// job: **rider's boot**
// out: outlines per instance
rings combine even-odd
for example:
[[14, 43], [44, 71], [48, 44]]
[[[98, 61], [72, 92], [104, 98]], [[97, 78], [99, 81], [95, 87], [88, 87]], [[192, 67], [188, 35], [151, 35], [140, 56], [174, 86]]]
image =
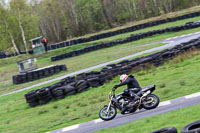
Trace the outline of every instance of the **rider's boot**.
[[121, 114], [125, 114], [125, 113], [127, 109], [127, 107], [123, 107], [121, 110]]
[[136, 101], [140, 99], [140, 97], [131, 91], [130, 92], [130, 96], [134, 98], [134, 101]]
[[125, 102], [123, 105], [122, 109], [121, 110], [121, 114], [125, 114], [125, 113], [127, 110], [127, 106], [129, 102]]

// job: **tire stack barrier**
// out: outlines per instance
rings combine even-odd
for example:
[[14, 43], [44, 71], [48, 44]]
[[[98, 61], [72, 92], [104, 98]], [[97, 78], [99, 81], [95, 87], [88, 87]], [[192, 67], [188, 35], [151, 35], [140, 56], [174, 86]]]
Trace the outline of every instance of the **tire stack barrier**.
[[6, 53], [5, 52], [1, 52], [0, 50], [0, 60], [2, 58], [6, 58]]
[[[1, 52], [0, 50], [0, 59], [7, 58], [15, 56], [19, 56], [18, 55], [17, 53], [11, 53]], [[28, 52], [29, 54], [33, 54], [33, 50], [29, 50]], [[20, 51], [20, 54], [26, 54], [26, 52], [24, 51]]]
[[188, 124], [183, 127], [182, 126], [181, 133], [200, 133], [200, 120], [198, 120], [193, 122], [192, 122]]
[[[48, 88], [50, 92], [50, 95], [55, 99], [61, 99], [65, 97], [66, 96], [71, 95], [85, 91], [89, 88], [93, 88], [96, 87], [103, 85], [106, 81], [108, 81], [117, 76], [123, 74], [129, 74], [134, 71], [135, 72], [136, 72], [145, 67], [150, 65], [159, 66], [161, 65], [166, 61], [170, 60], [179, 55], [187, 51], [196, 49], [200, 49], [200, 38], [196, 39], [193, 39], [187, 42], [182, 43], [172, 48], [169, 48], [149, 55], [129, 60], [124, 60], [116, 64], [112, 64], [108, 65], [100, 70], [101, 71], [93, 71], [85, 73], [81, 73], [76, 76], [71, 77], [67, 77], [63, 79], [59, 82], [52, 85], [47, 86], [44, 88]], [[26, 94], [25, 95], [26, 100], [30, 102], [30, 96], [28, 100], [26, 96], [27, 95], [33, 91], [31, 91]], [[36, 102], [35, 98], [33, 98], [33, 102], [35, 100]], [[37, 90], [36, 91], [36, 92], [40, 90], [41, 89]]]
[[60, 60], [67, 58], [72, 58], [70, 57], [78, 56], [85, 53], [97, 50], [104, 48], [105, 48], [117, 45], [139, 40], [139, 39], [143, 39], [143, 38], [159, 34], [163, 34], [169, 32], [176, 32], [184, 30], [196, 28], [200, 27], [200, 22], [195, 22], [197, 23], [191, 23], [179, 26], [171, 27], [163, 29], [155, 30], [142, 33], [134, 34], [133, 34], [125, 39], [121, 40], [117, 40], [109, 42], [102, 43], [95, 45], [86, 47], [82, 49], [73, 51], [63, 54], [58, 55], [51, 57], [51, 61], [55, 61]]
[[[181, 128], [181, 133], [200, 133], [200, 120], [198, 120], [193, 122], [192, 122], [186, 125]], [[166, 128], [162, 128], [149, 132], [150, 133], [178, 133], [177, 129], [174, 127], [164, 127]]]
[[61, 71], [66, 71], [67, 69], [66, 65], [53, 65], [55, 66], [48, 67], [41, 69], [39, 69], [25, 73], [23, 73], [15, 75], [12, 77], [14, 85], [15, 84], [20, 84], [32, 81], [46, 77], [52, 75], [56, 73], [59, 73]]
[[174, 127], [166, 127], [164, 128], [160, 128], [162, 129], [155, 130], [151, 132], [148, 133], [178, 133], [177, 129]]
[[36, 90], [33, 90], [29, 92], [24, 95], [27, 103], [28, 103], [30, 107], [34, 107], [38, 105], [39, 105], [39, 100], [37, 96]]
[[176, 21], [185, 19], [200, 16], [200, 12], [198, 11], [196, 12], [190, 13], [183, 15], [170, 18], [169, 18], [158, 20], [153, 21], [145, 23], [132, 26], [121, 29], [114, 31], [107, 32], [94, 35], [87, 38], [80, 38], [68, 41], [61, 42], [54, 44], [52, 44], [48, 46], [48, 50], [52, 50], [65, 47], [82, 43], [84, 43], [101, 39], [117, 35], [125, 33], [131, 32], [142, 29], [149, 27], [155, 26], [157, 25], [164, 24], [170, 22], [174, 22]]

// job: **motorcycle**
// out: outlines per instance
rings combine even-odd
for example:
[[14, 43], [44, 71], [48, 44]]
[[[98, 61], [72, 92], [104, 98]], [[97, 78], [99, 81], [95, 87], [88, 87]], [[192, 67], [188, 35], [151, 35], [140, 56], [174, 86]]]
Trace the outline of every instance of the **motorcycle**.
[[111, 120], [115, 117], [117, 113], [117, 109], [121, 110], [124, 107], [128, 108], [127, 109], [125, 114], [130, 113], [132, 113], [139, 109], [145, 108], [144, 109], [148, 110], [156, 108], [159, 104], [160, 101], [158, 96], [152, 93], [155, 89], [155, 85], [150, 85], [143, 88], [142, 89], [139, 93], [137, 93], [140, 98], [139, 100], [133, 102], [134, 99], [129, 96], [129, 94], [121, 93], [116, 96], [115, 95], [115, 89], [110, 92], [109, 96], [109, 100], [110, 100], [109, 104], [104, 106], [100, 111], [99, 113], [99, 117], [103, 120], [107, 121]]

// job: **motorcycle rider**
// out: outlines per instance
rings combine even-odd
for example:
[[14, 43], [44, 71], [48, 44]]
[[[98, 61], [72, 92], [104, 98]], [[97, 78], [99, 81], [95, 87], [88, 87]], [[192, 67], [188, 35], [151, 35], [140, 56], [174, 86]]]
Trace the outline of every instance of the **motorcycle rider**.
[[[118, 84], [113, 87], [113, 90], [115, 90], [119, 87], [125, 85], [127, 85], [127, 89], [124, 90], [125, 95], [126, 94], [129, 94], [130, 96], [130, 97], [134, 98], [133, 103], [134, 105], [136, 100], [137, 102], [137, 100], [141, 98], [135, 93], [133, 92], [137, 92], [141, 91], [141, 88], [138, 82], [134, 77], [134, 76], [131, 75], [129, 76], [125, 74], [124, 74], [120, 76], [120, 81], [122, 82]], [[125, 107], [122, 108], [121, 113], [122, 114], [124, 114], [127, 109], [126, 105]], [[135, 108], [130, 109], [132, 110]]]

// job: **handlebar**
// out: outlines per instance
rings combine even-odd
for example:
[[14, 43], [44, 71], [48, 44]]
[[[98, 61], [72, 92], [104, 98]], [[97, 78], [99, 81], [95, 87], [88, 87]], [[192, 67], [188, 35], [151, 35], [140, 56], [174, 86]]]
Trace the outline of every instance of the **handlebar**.
[[111, 93], [110, 91], [111, 94], [115, 94], [115, 90], [116, 90], [113, 86]]

